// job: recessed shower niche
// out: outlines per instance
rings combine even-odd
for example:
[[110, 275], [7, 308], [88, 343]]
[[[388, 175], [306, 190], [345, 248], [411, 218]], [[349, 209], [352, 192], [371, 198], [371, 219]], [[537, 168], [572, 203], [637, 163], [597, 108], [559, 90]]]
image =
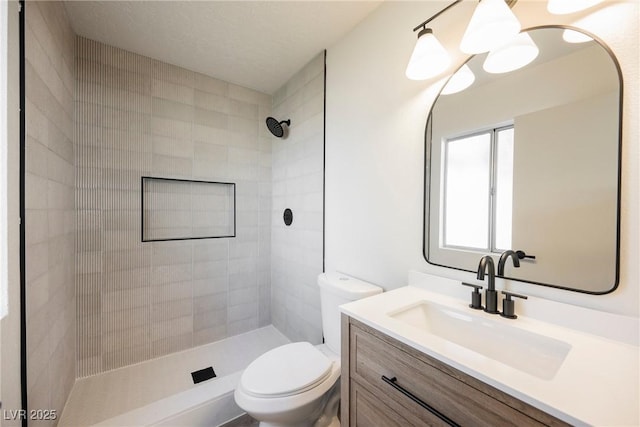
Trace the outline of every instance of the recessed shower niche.
[[141, 180], [142, 198], [142, 235], [142, 242], [155, 241], [201, 239], [212, 238], [235, 237], [235, 183], [186, 180], [143, 176]]

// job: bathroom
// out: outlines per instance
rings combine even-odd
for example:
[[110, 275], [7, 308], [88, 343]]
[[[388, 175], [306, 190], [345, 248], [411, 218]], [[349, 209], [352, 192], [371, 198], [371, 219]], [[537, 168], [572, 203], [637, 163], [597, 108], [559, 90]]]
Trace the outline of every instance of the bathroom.
[[[412, 29], [450, 4], [443, 1], [407, 2], [337, 2], [330, 7], [322, 2], [247, 2], [244, 10], [234, 2], [132, 3], [27, 2], [20, 16], [18, 1], [2, 2], [6, 85], [6, 153], [7, 177], [3, 192], [4, 242], [0, 367], [1, 426], [25, 425], [13, 410], [39, 410], [28, 425], [63, 425], [74, 399], [92, 395], [105, 406], [84, 411], [89, 426], [125, 415], [146, 421], [120, 418], [121, 425], [173, 425], [159, 418], [150, 422], [149, 411], [183, 411], [186, 402], [203, 398], [188, 393], [199, 388], [226, 396], [210, 409], [221, 419], [204, 425], [223, 424], [239, 415], [231, 392], [245, 366], [269, 349], [289, 342], [306, 341], [318, 346], [324, 340], [318, 274], [336, 271], [382, 287], [388, 294], [425, 275], [485, 285], [470, 272], [441, 267], [425, 260], [425, 132], [427, 117], [444, 82], [468, 57], [457, 48], [476, 4], [466, 0], [434, 19], [429, 25], [452, 57], [451, 65], [438, 76], [415, 82], [404, 75], [417, 37]], [[593, 294], [496, 278], [496, 287], [530, 296], [515, 303], [516, 313], [527, 314], [536, 299], [584, 309], [593, 314], [633, 319], [636, 330], [640, 311], [640, 234], [638, 100], [638, 5], [636, 1], [603, 1], [577, 13], [549, 13], [546, 1], [518, 1], [512, 8], [523, 27], [572, 26], [594, 36], [611, 51], [621, 71], [619, 233], [613, 263], [617, 286], [612, 292]], [[234, 184], [235, 213], [228, 237], [169, 240], [141, 235], [141, 176]], [[289, 59], [295, 38], [266, 50], [236, 44], [241, 35], [287, 24], [298, 38], [333, 25], [340, 29], [321, 39], [280, 76], [266, 68], [250, 75], [254, 62], [234, 62], [236, 68], [219, 67], [210, 41], [175, 47], [195, 41], [185, 29], [213, 34], [243, 57]], [[25, 174], [21, 177], [20, 66], [20, 17], [25, 17]], [[183, 372], [176, 368], [190, 350], [204, 347], [216, 354], [215, 361], [195, 361]], [[273, 136], [265, 124], [266, 117], [290, 121], [282, 138]], [[190, 372], [212, 366], [218, 376], [194, 386]], [[159, 382], [135, 381], [135, 367], [148, 366]], [[612, 340], [620, 337], [613, 321], [599, 325]], [[181, 398], [167, 404], [165, 391], [174, 388]], [[285, 208], [292, 209], [293, 222], [288, 226], [282, 221]], [[215, 30], [227, 20], [237, 33]], [[453, 284], [465, 299], [471, 290]], [[21, 178], [25, 178], [25, 200], [21, 203]], [[24, 236], [18, 220], [24, 207]], [[121, 388], [122, 381], [135, 385], [130, 391]], [[637, 356], [628, 373], [638, 372]]]

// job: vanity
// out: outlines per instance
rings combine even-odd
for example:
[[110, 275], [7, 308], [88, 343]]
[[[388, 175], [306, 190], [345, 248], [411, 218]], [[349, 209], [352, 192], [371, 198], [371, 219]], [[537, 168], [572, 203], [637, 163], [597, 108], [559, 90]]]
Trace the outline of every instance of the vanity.
[[[636, 425], [640, 423], [639, 365], [638, 320], [534, 298], [520, 304], [518, 319], [513, 320], [470, 309], [464, 296], [469, 292], [456, 281], [413, 271], [409, 277], [411, 285], [342, 306], [342, 347], [341, 418], [343, 426], [388, 426], [459, 425], [487, 426]], [[604, 324], [619, 331], [616, 339], [604, 338], [606, 331], [597, 329]]]
[[539, 426], [543, 425], [558, 426], [567, 424], [460, 371], [412, 348], [393, 338], [350, 317], [345, 317], [343, 329], [349, 337], [349, 388], [351, 395], [348, 410], [350, 425], [408, 426], [433, 425]]

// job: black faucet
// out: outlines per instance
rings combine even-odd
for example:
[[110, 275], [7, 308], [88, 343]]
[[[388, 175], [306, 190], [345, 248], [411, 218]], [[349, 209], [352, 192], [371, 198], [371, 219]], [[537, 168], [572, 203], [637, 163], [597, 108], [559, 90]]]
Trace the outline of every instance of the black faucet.
[[498, 294], [495, 290], [495, 268], [493, 260], [491, 256], [487, 255], [482, 257], [479, 263], [477, 273], [477, 280], [484, 280], [485, 270], [488, 272], [488, 287], [485, 293], [485, 307], [484, 311], [490, 313], [495, 314], [499, 313], [497, 307]]
[[511, 250], [507, 250], [501, 254], [498, 264], [498, 276], [504, 276], [505, 266], [507, 260], [510, 256], [512, 258], [514, 267], [520, 267], [519, 256], [515, 251]]

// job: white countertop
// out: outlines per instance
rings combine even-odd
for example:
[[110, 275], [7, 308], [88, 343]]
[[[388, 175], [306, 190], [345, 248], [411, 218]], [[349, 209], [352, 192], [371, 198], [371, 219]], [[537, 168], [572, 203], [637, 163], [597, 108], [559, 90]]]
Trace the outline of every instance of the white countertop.
[[[594, 322], [600, 314], [604, 320], [610, 321], [613, 328], [623, 327], [632, 332], [636, 331], [638, 319], [633, 318], [611, 319], [609, 314], [587, 309], [579, 309], [576, 315], [576, 307], [532, 298], [526, 301], [517, 300], [516, 307], [518, 319], [512, 320], [470, 309], [467, 301], [415, 286], [408, 286], [341, 306], [342, 312], [412, 347], [487, 383], [492, 386], [573, 425], [618, 426], [640, 426], [640, 356], [637, 338], [629, 340], [612, 339], [593, 333], [543, 321], [538, 318], [521, 315], [522, 307], [527, 304], [531, 305], [528, 311], [535, 312], [535, 306], [542, 307], [549, 312], [551, 319], [562, 317], [560, 311], [566, 308], [573, 318], [571, 322], [581, 321], [574, 316], [584, 316], [585, 324]], [[542, 379], [489, 358], [389, 316], [388, 313], [424, 300], [492, 319], [507, 322], [515, 327], [569, 343], [571, 348], [556, 374], [550, 379]], [[460, 286], [459, 282], [452, 281], [451, 286]]]

